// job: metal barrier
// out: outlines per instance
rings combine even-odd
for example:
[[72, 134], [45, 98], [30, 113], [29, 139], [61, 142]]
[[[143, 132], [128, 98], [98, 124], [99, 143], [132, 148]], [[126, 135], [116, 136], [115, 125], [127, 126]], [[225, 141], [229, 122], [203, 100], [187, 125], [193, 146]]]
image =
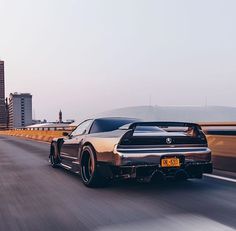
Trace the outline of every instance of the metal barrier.
[[14, 132], [14, 130], [21, 131], [71, 131], [76, 127], [74, 126], [65, 126], [61, 127], [55, 126], [52, 126], [48, 127], [36, 127], [30, 128], [32, 127], [28, 128], [20, 128], [12, 129]]
[[227, 171], [236, 172], [236, 123], [234, 122], [227, 122], [223, 123], [201, 123], [201, 125], [207, 137], [209, 147], [212, 151], [212, 159], [214, 166], [215, 170], [216, 169]]

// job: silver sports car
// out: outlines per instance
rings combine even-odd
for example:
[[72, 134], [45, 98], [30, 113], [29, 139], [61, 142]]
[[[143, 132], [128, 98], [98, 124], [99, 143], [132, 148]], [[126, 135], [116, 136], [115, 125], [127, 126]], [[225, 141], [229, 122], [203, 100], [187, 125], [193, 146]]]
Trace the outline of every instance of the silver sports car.
[[89, 119], [83, 122], [69, 134], [64, 132], [64, 137], [57, 138], [52, 141], [49, 158], [53, 167], [61, 166], [75, 172], [80, 174], [84, 184], [89, 187], [93, 187], [103, 185], [109, 181], [115, 179], [123, 178], [128, 179], [136, 179], [140, 181], [150, 181], [158, 178], [173, 178], [177, 179], [198, 178], [202, 178], [203, 173], [212, 173], [211, 151], [208, 147], [206, 138], [200, 126], [194, 123], [176, 122], [145, 122], [129, 118], [98, 118], [96, 119]]

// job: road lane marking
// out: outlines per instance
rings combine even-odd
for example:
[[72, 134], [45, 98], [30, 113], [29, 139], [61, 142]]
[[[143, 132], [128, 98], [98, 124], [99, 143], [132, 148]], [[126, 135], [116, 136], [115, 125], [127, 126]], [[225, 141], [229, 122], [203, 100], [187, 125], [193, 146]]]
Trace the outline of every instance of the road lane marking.
[[205, 174], [203, 175], [211, 178], [213, 178], [218, 179], [230, 182], [236, 183], [236, 179], [234, 179], [226, 177], [219, 176], [217, 175]]
[[68, 166], [69, 165], [63, 164], [61, 163], [60, 165], [68, 169], [72, 169], [72, 167]]

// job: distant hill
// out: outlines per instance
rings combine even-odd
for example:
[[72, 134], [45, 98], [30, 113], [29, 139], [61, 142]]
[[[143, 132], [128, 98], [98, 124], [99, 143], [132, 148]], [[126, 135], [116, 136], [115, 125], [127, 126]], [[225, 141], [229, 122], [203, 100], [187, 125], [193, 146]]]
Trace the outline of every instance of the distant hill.
[[135, 107], [131, 107], [121, 108], [105, 112], [98, 115], [99, 116], [123, 116], [127, 117], [138, 118], [153, 121], [153, 120], [166, 121], [176, 121], [197, 122], [219, 122], [228, 121], [232, 122], [236, 121], [236, 108], [232, 107], [213, 106], [201, 107], [196, 107], [186, 106], [176, 107], [172, 106], [168, 107], [156, 106], [139, 106]]

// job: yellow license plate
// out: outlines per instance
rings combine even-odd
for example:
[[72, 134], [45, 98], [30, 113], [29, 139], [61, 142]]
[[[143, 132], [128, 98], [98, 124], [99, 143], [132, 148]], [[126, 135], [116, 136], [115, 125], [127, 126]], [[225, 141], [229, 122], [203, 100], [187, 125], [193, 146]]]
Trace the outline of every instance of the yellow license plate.
[[164, 158], [166, 159], [162, 159], [161, 162], [161, 167], [180, 167], [180, 160], [177, 158]]

